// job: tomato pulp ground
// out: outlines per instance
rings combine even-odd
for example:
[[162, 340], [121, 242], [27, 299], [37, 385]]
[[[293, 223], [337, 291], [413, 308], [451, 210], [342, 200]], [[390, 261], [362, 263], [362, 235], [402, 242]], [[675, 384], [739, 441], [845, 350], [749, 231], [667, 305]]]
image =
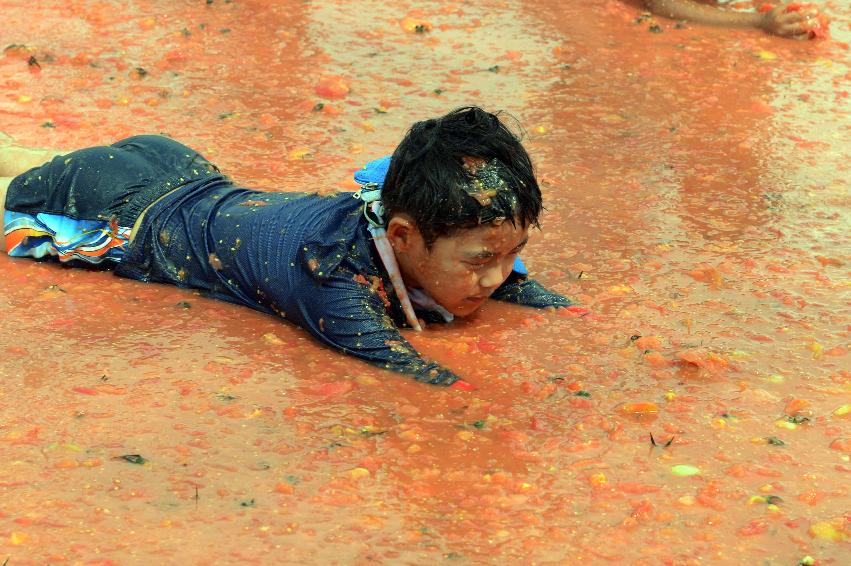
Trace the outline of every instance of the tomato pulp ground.
[[35, 3], [1, 0], [0, 130], [28, 145], [69, 148], [108, 143], [138, 133], [165, 133], [199, 150], [244, 186], [274, 190], [352, 190], [351, 174], [365, 162], [389, 153], [410, 123], [471, 102], [516, 116], [537, 169], [547, 209], [523, 256], [534, 277], [592, 310], [593, 318], [534, 311], [488, 301], [474, 318], [407, 335], [418, 348], [479, 387], [467, 393], [423, 385], [332, 352], [286, 322], [173, 287], [122, 280], [107, 273], [0, 256], [0, 560], [11, 564], [444, 564], [506, 563], [743, 564], [848, 563], [851, 432], [849, 119], [848, 6], [830, 2], [831, 39], [794, 42], [752, 31], [691, 26], [643, 15], [637, 2], [609, 0], [448, 3], [327, 2], [47, 0]]

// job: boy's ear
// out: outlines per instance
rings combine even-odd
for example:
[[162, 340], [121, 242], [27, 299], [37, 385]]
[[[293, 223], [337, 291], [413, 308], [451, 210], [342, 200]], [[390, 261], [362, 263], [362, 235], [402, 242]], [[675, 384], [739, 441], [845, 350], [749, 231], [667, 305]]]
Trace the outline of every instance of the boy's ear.
[[408, 216], [404, 214], [394, 215], [389, 221], [386, 227], [387, 237], [396, 252], [404, 252], [409, 250], [415, 245], [417, 241], [423, 239], [413, 220]]

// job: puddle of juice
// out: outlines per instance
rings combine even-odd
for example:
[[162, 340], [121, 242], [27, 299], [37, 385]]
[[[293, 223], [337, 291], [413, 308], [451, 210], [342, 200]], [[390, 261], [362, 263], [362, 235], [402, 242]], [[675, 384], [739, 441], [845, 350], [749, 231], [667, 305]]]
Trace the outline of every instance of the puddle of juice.
[[[0, 56], [0, 130], [30, 144], [78, 148], [144, 132], [164, 132], [198, 149], [239, 182], [259, 189], [332, 191], [351, 187], [348, 177], [364, 162], [389, 152], [411, 122], [471, 102], [517, 116], [541, 180], [547, 211], [523, 258], [537, 279], [580, 300], [596, 316], [582, 318], [488, 303], [474, 319], [410, 336], [416, 346], [480, 387], [473, 394], [428, 387], [332, 353], [284, 322], [175, 288], [122, 280], [106, 274], [0, 256], [0, 447], [0, 559], [12, 564], [251, 563], [600, 562], [646, 564], [842, 563], [849, 550], [849, 281], [848, 104], [848, 30], [834, 24], [829, 42], [794, 42], [746, 30], [720, 30], [645, 19], [631, 2], [429, 3], [414, 11], [381, 2], [302, 2], [122, 3], [79, 0], [3, 5], [2, 45], [19, 45]], [[838, 21], [848, 8], [830, 5]]]

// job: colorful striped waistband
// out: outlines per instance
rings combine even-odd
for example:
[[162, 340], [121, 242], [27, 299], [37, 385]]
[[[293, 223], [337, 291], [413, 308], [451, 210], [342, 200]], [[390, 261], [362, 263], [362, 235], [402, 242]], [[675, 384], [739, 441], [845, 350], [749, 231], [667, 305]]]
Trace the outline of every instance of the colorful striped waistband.
[[129, 244], [129, 239], [132, 228], [119, 226], [114, 218], [107, 221], [91, 220], [81, 220], [54, 214], [40, 213], [34, 215], [6, 210], [4, 217], [4, 232], [7, 255], [14, 257], [24, 257], [41, 258], [47, 256], [53, 256], [64, 262], [72, 260], [80, 260], [88, 263], [97, 264], [105, 260], [119, 262], [123, 257]]

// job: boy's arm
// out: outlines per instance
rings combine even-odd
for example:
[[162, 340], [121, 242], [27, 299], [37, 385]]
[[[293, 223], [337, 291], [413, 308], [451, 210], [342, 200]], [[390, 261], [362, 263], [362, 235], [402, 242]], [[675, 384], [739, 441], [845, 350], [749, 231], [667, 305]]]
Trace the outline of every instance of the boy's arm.
[[788, 37], [805, 34], [807, 30], [802, 24], [807, 18], [817, 16], [817, 11], [804, 13], [795, 11], [786, 13], [786, 6], [781, 4], [766, 13], [749, 13], [724, 10], [691, 0], [644, 0], [644, 4], [647, 10], [659, 15], [673, 19], [686, 20], [702, 24], [730, 27], [751, 27], [764, 30], [769, 33]]
[[301, 313], [287, 313], [287, 318], [301, 326], [322, 342], [345, 353], [391, 371], [412, 375], [416, 380], [432, 384], [448, 386], [455, 384], [456, 388], [463, 389], [464, 383], [454, 373], [434, 362], [424, 359], [407, 340], [403, 338], [388, 315], [381, 293], [366, 284], [360, 283], [350, 274], [340, 270], [321, 280], [311, 280], [314, 285], [304, 293], [299, 305]]
[[527, 278], [515, 270], [502, 285], [491, 295], [492, 299], [538, 308], [553, 307], [568, 307], [573, 304], [571, 300], [559, 294], [548, 290], [535, 280]]

